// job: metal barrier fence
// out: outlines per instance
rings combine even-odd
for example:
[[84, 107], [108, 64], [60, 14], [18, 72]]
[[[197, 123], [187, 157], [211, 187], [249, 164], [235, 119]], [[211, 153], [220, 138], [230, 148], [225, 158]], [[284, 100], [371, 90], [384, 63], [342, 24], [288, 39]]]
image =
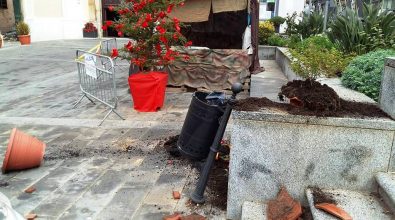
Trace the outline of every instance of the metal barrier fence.
[[95, 104], [92, 99], [96, 100], [108, 106], [110, 110], [105, 116], [98, 126], [100, 126], [109, 115], [112, 111], [121, 118], [121, 119], [125, 120], [119, 113], [115, 111], [118, 101], [116, 90], [115, 76], [114, 71], [114, 63], [110, 57], [89, 52], [80, 50], [76, 50], [76, 60], [77, 64], [80, 88], [82, 96], [74, 106], [75, 108], [81, 101], [85, 97], [93, 103]]
[[[111, 55], [114, 48], [117, 49], [118, 49], [117, 41], [116, 38], [112, 38], [110, 39], [104, 39], [101, 41], [100, 50], [100, 54], [107, 56], [109, 56]], [[118, 67], [122, 70], [124, 69], [118, 63], [118, 57], [114, 57], [112, 58], [114, 65], [114, 67]]]

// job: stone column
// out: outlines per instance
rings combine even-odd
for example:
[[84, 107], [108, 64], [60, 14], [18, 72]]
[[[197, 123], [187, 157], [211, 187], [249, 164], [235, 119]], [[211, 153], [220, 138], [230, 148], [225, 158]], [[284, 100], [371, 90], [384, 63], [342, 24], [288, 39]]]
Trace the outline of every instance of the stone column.
[[387, 58], [384, 69], [381, 84], [380, 94], [379, 101], [380, 108], [388, 114], [394, 119], [395, 119], [395, 57], [391, 57], [393, 58]]

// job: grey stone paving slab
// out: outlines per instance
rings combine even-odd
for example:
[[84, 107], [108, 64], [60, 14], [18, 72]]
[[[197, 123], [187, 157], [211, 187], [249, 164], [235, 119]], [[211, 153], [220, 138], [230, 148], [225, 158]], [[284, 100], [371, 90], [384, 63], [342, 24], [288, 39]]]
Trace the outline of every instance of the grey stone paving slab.
[[[382, 206], [383, 204], [378, 198], [368, 193], [351, 191], [341, 190], [323, 190], [323, 192], [332, 196], [334, 200], [338, 203], [337, 205], [349, 214], [353, 219], [358, 220], [387, 220], [394, 219], [394, 216], [388, 212], [388, 210]], [[321, 210], [316, 209], [314, 206], [314, 200], [312, 192], [310, 189], [306, 189], [306, 193], [308, 201], [314, 220], [337, 220], [337, 218], [328, 214]]]
[[141, 205], [141, 202], [148, 192], [149, 188], [145, 186], [137, 186], [133, 187], [124, 187], [119, 189], [116, 193], [113, 198], [103, 210], [97, 215], [96, 219], [115, 219], [113, 220], [122, 219], [131, 219], [131, 217]]
[[380, 172], [376, 174], [376, 180], [379, 186], [379, 193], [382, 197], [385, 202], [394, 214], [395, 212], [395, 173], [390, 173]]
[[136, 220], [154, 220], [163, 219], [164, 216], [168, 215], [173, 214], [172, 210], [171, 212], [172, 206], [154, 205], [147, 204], [143, 204], [136, 212], [131, 219]]
[[106, 158], [95, 158], [92, 162], [85, 165], [84, 169], [82, 169], [66, 182], [59, 187], [55, 190], [47, 197], [35, 208], [34, 208], [33, 212], [39, 215], [50, 216], [59, 216], [66, 210], [72, 206], [74, 202], [80, 198], [86, 191], [90, 189], [95, 182], [105, 173], [107, 168], [113, 164], [113, 161], [109, 160]]
[[245, 201], [242, 206], [242, 213], [241, 220], [266, 220], [267, 218], [266, 211], [267, 207], [266, 203]]
[[[88, 163], [88, 160], [84, 159], [80, 161], [67, 161], [61, 166], [57, 168], [51, 172], [46, 176], [34, 183], [34, 187], [37, 189], [34, 193], [30, 194], [25, 193], [21, 190], [19, 195], [11, 200], [13, 205], [14, 209], [23, 214], [25, 214], [32, 210], [42, 201], [55, 190], [66, 182], [76, 174], [75, 170], [79, 170]], [[82, 167], [79, 169], [76, 167]]]

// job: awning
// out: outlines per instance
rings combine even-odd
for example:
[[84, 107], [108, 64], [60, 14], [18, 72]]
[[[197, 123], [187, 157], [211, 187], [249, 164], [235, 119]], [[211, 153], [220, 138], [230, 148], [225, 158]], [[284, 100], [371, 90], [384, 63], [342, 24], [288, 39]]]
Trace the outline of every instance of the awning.
[[247, 0], [186, 0], [184, 6], [175, 8], [169, 16], [172, 17], [176, 17], [182, 22], [203, 22], [208, 20], [211, 8], [212, 6], [213, 13], [217, 13], [231, 11], [238, 11], [246, 9], [247, 5]]

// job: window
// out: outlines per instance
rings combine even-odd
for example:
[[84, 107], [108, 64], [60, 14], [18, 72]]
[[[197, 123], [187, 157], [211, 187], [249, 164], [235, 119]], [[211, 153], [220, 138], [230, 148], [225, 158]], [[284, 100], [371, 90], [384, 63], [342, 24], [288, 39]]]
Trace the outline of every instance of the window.
[[7, 5], [7, 0], [0, 0], [0, 9], [7, 9], [8, 8]]

